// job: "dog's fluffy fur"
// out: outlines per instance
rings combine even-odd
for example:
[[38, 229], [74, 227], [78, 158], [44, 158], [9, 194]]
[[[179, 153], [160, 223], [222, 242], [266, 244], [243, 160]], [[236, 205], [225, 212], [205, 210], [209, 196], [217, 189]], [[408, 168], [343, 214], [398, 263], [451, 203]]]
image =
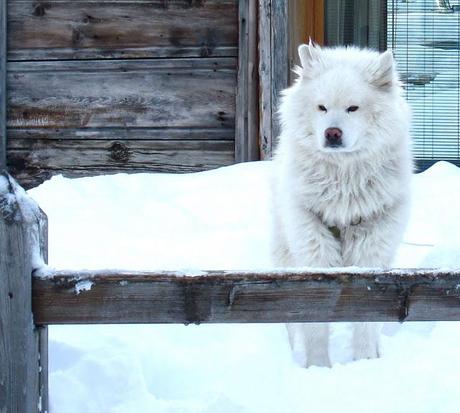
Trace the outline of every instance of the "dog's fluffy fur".
[[[391, 264], [405, 228], [407, 219], [412, 168], [409, 131], [410, 111], [402, 95], [393, 57], [391, 52], [380, 53], [354, 48], [322, 49], [311, 44], [299, 46], [301, 66], [295, 69], [298, 77], [293, 86], [284, 91], [280, 108], [281, 132], [274, 160], [273, 207], [273, 237], [272, 241], [274, 264], [279, 267], [333, 267], [354, 266], [388, 268]], [[328, 341], [328, 324], [288, 324], [289, 338], [293, 344], [295, 335], [305, 348], [306, 365], [329, 366]], [[379, 328], [374, 323], [358, 323], [354, 325], [353, 344], [354, 359], [379, 357]], [[326, 128], [339, 128], [342, 133], [342, 145], [338, 147], [327, 147]]]

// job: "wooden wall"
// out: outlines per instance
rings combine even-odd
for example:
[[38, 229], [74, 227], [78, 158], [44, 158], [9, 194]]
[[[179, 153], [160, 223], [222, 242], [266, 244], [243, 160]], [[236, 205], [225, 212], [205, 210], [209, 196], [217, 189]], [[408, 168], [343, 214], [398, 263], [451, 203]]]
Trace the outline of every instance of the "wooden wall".
[[235, 106], [238, 63], [239, 21], [238, 0], [76, 1], [8, 0], [8, 90], [7, 153], [9, 170], [26, 187], [34, 186], [56, 173], [77, 176], [125, 171], [150, 171], [185, 172], [198, 171], [230, 164], [235, 161]]

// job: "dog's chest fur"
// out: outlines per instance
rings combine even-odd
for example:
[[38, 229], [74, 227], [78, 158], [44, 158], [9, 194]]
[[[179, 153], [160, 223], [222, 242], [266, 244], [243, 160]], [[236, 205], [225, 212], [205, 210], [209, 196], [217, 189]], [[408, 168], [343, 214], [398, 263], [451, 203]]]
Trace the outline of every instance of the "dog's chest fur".
[[293, 188], [301, 198], [305, 208], [316, 214], [326, 225], [342, 227], [355, 224], [366, 219], [374, 218], [380, 214], [385, 213], [386, 209], [391, 208], [399, 198], [403, 185], [397, 161], [390, 159], [379, 165], [363, 161], [359, 161], [347, 163], [337, 163], [314, 161], [307, 166], [303, 166], [296, 179], [296, 183]]

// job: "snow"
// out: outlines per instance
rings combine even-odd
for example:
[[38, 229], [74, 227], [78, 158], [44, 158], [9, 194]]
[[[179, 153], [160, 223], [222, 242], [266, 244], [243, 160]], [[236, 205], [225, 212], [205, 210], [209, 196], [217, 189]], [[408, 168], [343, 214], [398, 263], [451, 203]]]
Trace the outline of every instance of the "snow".
[[77, 295], [81, 293], [83, 291], [87, 291], [91, 290], [91, 289], [94, 284], [92, 281], [88, 280], [82, 280], [84, 281], [79, 281], [75, 286], [75, 292]]
[[[382, 340], [383, 352], [381, 359], [350, 362], [350, 327], [348, 323], [334, 324], [330, 350], [334, 364], [333, 368], [301, 368], [291, 354], [284, 325], [154, 325], [52, 326], [50, 330], [50, 410], [54, 413], [177, 413], [205, 413], [352, 412], [457, 413], [460, 400], [458, 385], [460, 377], [460, 323], [432, 323], [385, 324]], [[127, 268], [138, 270], [177, 270], [198, 275], [205, 269], [257, 269], [270, 267], [268, 248], [269, 228], [269, 191], [270, 161], [237, 165], [203, 173], [183, 175], [157, 174], [116, 175], [69, 180], [59, 176], [28, 192], [48, 214], [50, 262], [53, 267], [85, 269]], [[395, 267], [460, 267], [460, 212], [460, 169], [448, 163], [440, 162], [425, 172], [414, 177], [414, 191], [411, 221], [396, 261]]]
[[[9, 219], [18, 220], [23, 220], [28, 223], [35, 222], [39, 219], [40, 213], [37, 204], [31, 200], [22, 187], [19, 186], [12, 178], [8, 178], [7, 175], [2, 174], [0, 177], [0, 213]], [[34, 270], [39, 269], [45, 266], [40, 253], [39, 236], [36, 224], [32, 228], [26, 235], [28, 248], [31, 253], [31, 265]]]

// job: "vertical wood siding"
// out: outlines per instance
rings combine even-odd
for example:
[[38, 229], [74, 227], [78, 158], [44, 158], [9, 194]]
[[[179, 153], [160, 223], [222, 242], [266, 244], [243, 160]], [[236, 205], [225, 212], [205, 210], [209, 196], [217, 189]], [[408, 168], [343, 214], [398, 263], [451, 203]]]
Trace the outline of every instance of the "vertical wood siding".
[[4, 170], [6, 166], [6, 67], [7, 61], [6, 57], [7, 49], [6, 37], [7, 25], [7, 3], [4, 1], [0, 3], [0, 172]]

